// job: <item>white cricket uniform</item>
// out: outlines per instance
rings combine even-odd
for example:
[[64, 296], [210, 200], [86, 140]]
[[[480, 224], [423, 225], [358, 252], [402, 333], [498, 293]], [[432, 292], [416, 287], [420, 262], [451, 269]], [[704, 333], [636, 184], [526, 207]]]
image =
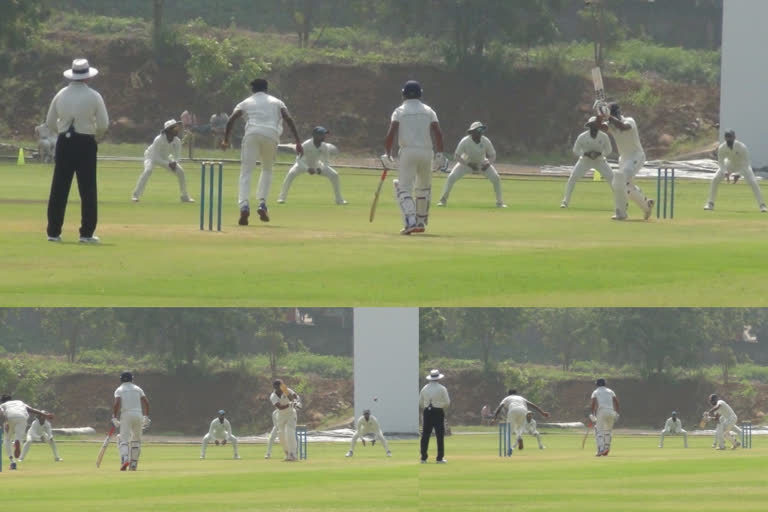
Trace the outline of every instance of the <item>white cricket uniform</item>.
[[[285, 409], [276, 409], [277, 413], [277, 428], [279, 437], [287, 459], [297, 459], [297, 445], [296, 434], [297, 414], [295, 408], [291, 406], [291, 402], [286, 394], [279, 396], [273, 391], [269, 399], [273, 405], [279, 404], [285, 406], [290, 406]], [[296, 393], [288, 387], [288, 395]]]
[[332, 185], [337, 204], [343, 204], [344, 200], [341, 194], [338, 172], [329, 165], [330, 157], [330, 153], [339, 151], [334, 145], [324, 142], [321, 143], [319, 147], [315, 145], [313, 139], [310, 138], [302, 144], [304, 155], [298, 155], [294, 164], [290, 169], [285, 177], [279, 197], [279, 201], [285, 201], [291, 184], [298, 174], [306, 172], [310, 169], [314, 169], [316, 173], [324, 176], [328, 178]]
[[526, 419], [528, 412], [527, 402], [526, 399], [518, 395], [509, 395], [502, 400], [501, 405], [507, 409], [507, 416], [506, 421], [509, 425], [510, 431], [515, 434], [515, 438], [517, 439], [521, 438], [525, 427]]
[[119, 447], [121, 458], [123, 462], [130, 460], [132, 464], [138, 461], [141, 449], [141, 441], [143, 422], [143, 412], [141, 398], [146, 396], [141, 388], [131, 382], [124, 382], [114, 391], [114, 398], [121, 398], [119, 437]]
[[273, 167], [280, 137], [283, 131], [282, 110], [287, 110], [286, 105], [280, 100], [264, 92], [256, 92], [235, 107], [234, 112], [242, 112], [245, 123], [245, 132], [241, 149], [241, 170], [239, 182], [238, 204], [241, 210], [249, 208], [249, 200], [251, 184], [251, 174], [256, 165], [260, 160], [262, 168], [257, 189], [257, 199], [261, 202], [266, 201], [272, 181]]
[[45, 123], [44, 123], [35, 127], [35, 133], [38, 137], [38, 145], [39, 157], [41, 162], [49, 163], [54, 161], [55, 154], [56, 138], [53, 133]]
[[420, 225], [427, 226], [431, 191], [433, 148], [431, 133], [431, 124], [439, 122], [435, 111], [418, 99], [406, 99], [392, 114], [391, 121], [399, 123], [398, 134], [399, 156], [399, 172], [398, 179], [394, 181], [395, 192], [403, 217], [405, 227]]
[[688, 447], [687, 438], [687, 432], [682, 426], [681, 420], [678, 417], [675, 421], [671, 416], [666, 421], [663, 430], [661, 431], [660, 438], [659, 447], [663, 448], [664, 439], [665, 435], [670, 435], [679, 434], [683, 436], [685, 449]]
[[35, 418], [28, 430], [26, 436], [26, 440], [22, 448], [20, 460], [26, 459], [26, 456], [32, 442], [39, 442], [41, 441], [49, 444], [52, 450], [54, 456], [54, 460], [58, 461], [60, 459], [54, 438], [50, 421], [46, 420], [44, 424], [41, 425], [38, 418]]
[[715, 405], [719, 407], [716, 412], [720, 415], [716, 430], [716, 441], [720, 449], [725, 449], [725, 441], [726, 439], [735, 445], [736, 440], [731, 432], [731, 430], [737, 422], [737, 416], [731, 407], [723, 400], [719, 400]]
[[[607, 134], [599, 130], [594, 138], [591, 136], [591, 132], [588, 130], [579, 135], [574, 144], [573, 149], [573, 153], [579, 158], [571, 173], [566, 186], [563, 204], [567, 206], [570, 202], [573, 191], [576, 184], [579, 179], [583, 178], [588, 170], [593, 169], [600, 174], [607, 183], [612, 187], [613, 176], [613, 172], [606, 159], [606, 158], [612, 151], [610, 140]], [[587, 157], [586, 154], [591, 152], [598, 152], [602, 155], [594, 159]]]
[[470, 135], [466, 135], [459, 143], [455, 151], [455, 158], [457, 162], [451, 171], [447, 179], [441, 199], [442, 202], [447, 202], [452, 188], [457, 180], [465, 175], [474, 171], [468, 164], [476, 165], [479, 171], [483, 165], [490, 164], [486, 170], [482, 171], [492, 184], [495, 192], [497, 205], [503, 204], [501, 185], [501, 181], [498, 173], [493, 164], [496, 160], [496, 151], [489, 138], [482, 136], [477, 144]]
[[12, 457], [13, 451], [11, 445], [17, 441], [21, 442], [25, 439], [27, 422], [29, 416], [26, 404], [20, 400], [10, 400], [0, 405], [0, 411], [5, 418], [7, 425], [7, 431], [4, 435], [4, 444], [7, 456]]
[[752, 168], [748, 149], [744, 143], [736, 140], [732, 150], [725, 142], [719, 146], [718, 155], [719, 169], [712, 180], [708, 202], [713, 204], [716, 199], [718, 187], [720, 183], [727, 173], [737, 173], [741, 175], [750, 186], [757, 201], [759, 206], [765, 204], [760, 187], [756, 179]]
[[265, 458], [270, 458], [273, 445], [278, 436], [278, 427], [277, 429], [278, 421], [278, 409], [275, 409], [272, 414], [273, 427], [268, 438], [267, 449]]
[[640, 140], [639, 133], [635, 120], [630, 117], [623, 117], [622, 121], [632, 126], [629, 130], [622, 131], [609, 123], [609, 132], [616, 143], [619, 154], [619, 169], [613, 173], [613, 188], [616, 212], [619, 217], [625, 218], [627, 214], [628, 200], [630, 199], [634, 202], [647, 214], [650, 210], [647, 198], [633, 182], [634, 177], [645, 164], [646, 156]]
[[539, 448], [542, 449], [544, 448], [543, 444], [541, 440], [541, 436], [537, 429], [537, 423], [535, 419], [531, 419], [529, 422], [526, 417], [524, 428], [524, 433], [534, 436], [537, 440]]
[[[182, 142], [178, 137], [174, 137], [169, 143], [167, 136], [161, 132], [144, 152], [144, 169], [139, 178], [133, 193], [133, 198], [140, 198], [151, 175], [154, 168], [157, 166], [164, 168], [174, 173], [177, 177], [182, 200], [189, 199], [186, 185], [185, 174], [183, 169], [179, 162], [180, 158]], [[176, 167], [175, 173], [170, 166], [171, 162], [176, 162]]]
[[376, 417], [369, 414], [369, 418], [366, 422], [364, 414], [356, 421], [356, 431], [352, 438], [350, 446], [350, 453], [354, 450], [357, 440], [362, 437], [369, 434], [373, 434], [377, 440], [381, 442], [386, 452], [390, 452], [387, 441], [383, 434], [378, 421]]
[[591, 398], [596, 399], [597, 405], [595, 428], [595, 435], [597, 444], [598, 454], [606, 450], [610, 450], [612, 438], [612, 430], [618, 414], [614, 408], [613, 398], [616, 396], [612, 390], [604, 386], [600, 386], [592, 393]]
[[208, 433], [204, 437], [202, 441], [201, 452], [201, 458], [205, 458], [206, 454], [207, 446], [210, 441], [226, 441], [231, 443], [233, 447], [233, 454], [235, 459], [239, 458], [238, 449], [238, 439], [232, 433], [231, 425], [228, 419], [224, 417], [224, 422], [220, 421], [219, 417], [215, 417], [211, 422]]

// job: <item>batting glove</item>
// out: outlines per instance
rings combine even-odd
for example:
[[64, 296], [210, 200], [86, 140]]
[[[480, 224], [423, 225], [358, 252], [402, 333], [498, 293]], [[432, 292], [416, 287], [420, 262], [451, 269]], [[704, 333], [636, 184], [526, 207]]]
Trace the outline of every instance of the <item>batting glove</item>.
[[149, 417], [147, 416], [143, 416], [142, 421], [142, 428], [145, 429], [149, 428], [151, 424], [151, 421]]
[[116, 417], [112, 417], [111, 421], [112, 425], [116, 428], [118, 428], [120, 427], [120, 423], [118, 419]]

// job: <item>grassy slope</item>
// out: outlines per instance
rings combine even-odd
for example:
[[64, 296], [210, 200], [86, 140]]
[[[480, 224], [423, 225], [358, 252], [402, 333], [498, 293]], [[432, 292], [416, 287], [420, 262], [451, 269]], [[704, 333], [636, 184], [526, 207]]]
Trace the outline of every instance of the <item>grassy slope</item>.
[[[5, 220], [0, 242], [4, 249], [4, 277], [0, 283], [1, 305], [16, 306], [132, 305], [136, 306], [357, 305], [554, 306], [763, 305], [768, 276], [760, 257], [768, 248], [765, 232], [766, 215], [759, 214], [748, 187], [723, 185], [715, 213], [701, 210], [709, 184], [685, 181], [678, 184], [677, 221], [610, 222], [612, 204], [606, 183], [580, 182], [569, 210], [557, 209], [565, 182], [554, 179], [504, 179], [506, 210], [494, 209], [491, 187], [484, 179], [464, 179], [456, 185], [448, 209], [433, 208], [429, 231], [425, 236], [399, 237], [400, 216], [387, 185], [374, 224], [368, 224], [368, 209], [378, 173], [342, 171], [342, 190], [351, 205], [336, 207], [326, 179], [302, 176], [295, 181], [286, 206], [273, 203], [286, 168], [278, 169], [272, 188], [272, 223], [238, 228], [235, 200], [238, 168], [228, 164], [225, 171], [223, 234], [198, 231], [198, 204], [180, 204], [174, 177], [156, 169], [141, 204], [130, 203], [130, 194], [140, 171], [139, 163], [104, 162], [100, 166], [100, 219], [98, 231], [104, 242], [100, 247], [83, 247], [76, 243], [80, 203], [74, 186], [61, 245], [45, 243], [45, 208], [52, 170], [46, 165], [0, 166], [5, 185], [0, 194], [0, 212]], [[190, 192], [199, 197], [199, 169], [188, 163]], [[442, 191], [444, 176], [435, 177], [435, 197]], [[640, 182], [649, 193], [655, 193], [655, 182]]]

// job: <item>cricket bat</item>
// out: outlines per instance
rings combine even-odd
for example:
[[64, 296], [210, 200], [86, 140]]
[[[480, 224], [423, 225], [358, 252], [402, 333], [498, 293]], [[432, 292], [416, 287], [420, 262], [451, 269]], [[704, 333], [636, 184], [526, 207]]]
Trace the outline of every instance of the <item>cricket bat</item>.
[[283, 383], [281, 383], [280, 387], [283, 394], [287, 397], [288, 397], [289, 392], [287, 386]]
[[592, 75], [595, 97], [594, 109], [598, 114], [605, 115], [608, 108], [606, 101], [606, 97], [602, 74], [600, 67], [594, 67], [592, 70]]
[[98, 456], [97, 455], [96, 467], [99, 468], [112, 436], [115, 430], [115, 426], [112, 425], [100, 449]]
[[587, 429], [584, 436], [582, 440], [582, 444], [581, 448], [584, 449], [585, 447], [586, 441], [589, 435], [590, 431], [589, 429], [593, 427], [594, 426], [592, 422], [591, 421], [587, 423]]
[[383, 154], [380, 159], [383, 169], [380, 181], [377, 187], [371, 207], [369, 215], [369, 222], [373, 222], [378, 202], [383, 185], [386, 180], [387, 175], [389, 168], [386, 162], [387, 156]]

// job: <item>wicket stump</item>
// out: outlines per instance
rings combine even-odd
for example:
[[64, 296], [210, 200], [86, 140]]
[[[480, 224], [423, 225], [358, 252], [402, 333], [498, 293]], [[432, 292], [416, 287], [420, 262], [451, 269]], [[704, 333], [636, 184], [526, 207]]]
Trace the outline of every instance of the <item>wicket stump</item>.
[[204, 230], [205, 226], [205, 216], [206, 202], [205, 198], [206, 192], [206, 170], [210, 177], [209, 189], [208, 214], [208, 230], [213, 232], [213, 226], [214, 208], [216, 204], [214, 200], [214, 172], [217, 165], [218, 167], [218, 191], [217, 198], [218, 202], [217, 209], [217, 231], [221, 231], [222, 205], [223, 162], [213, 162], [203, 161], [201, 164], [201, 182], [200, 205], [200, 230]]
[[307, 459], [307, 427], [304, 425], [297, 425], [296, 430], [296, 437], [298, 449], [298, 459]]
[[512, 455], [512, 450], [511, 429], [509, 423], [499, 423], [499, 457], [508, 457]]
[[[669, 206], [669, 218], [674, 220], [675, 190], [675, 168], [659, 168], [657, 172], [657, 187], [656, 214], [657, 218], [667, 218], [667, 212]], [[662, 178], [663, 180], [663, 197], [662, 194]]]
[[741, 431], [741, 444], [743, 449], [750, 449], [752, 446], [752, 421], [743, 421], [741, 424], [742, 433]]

